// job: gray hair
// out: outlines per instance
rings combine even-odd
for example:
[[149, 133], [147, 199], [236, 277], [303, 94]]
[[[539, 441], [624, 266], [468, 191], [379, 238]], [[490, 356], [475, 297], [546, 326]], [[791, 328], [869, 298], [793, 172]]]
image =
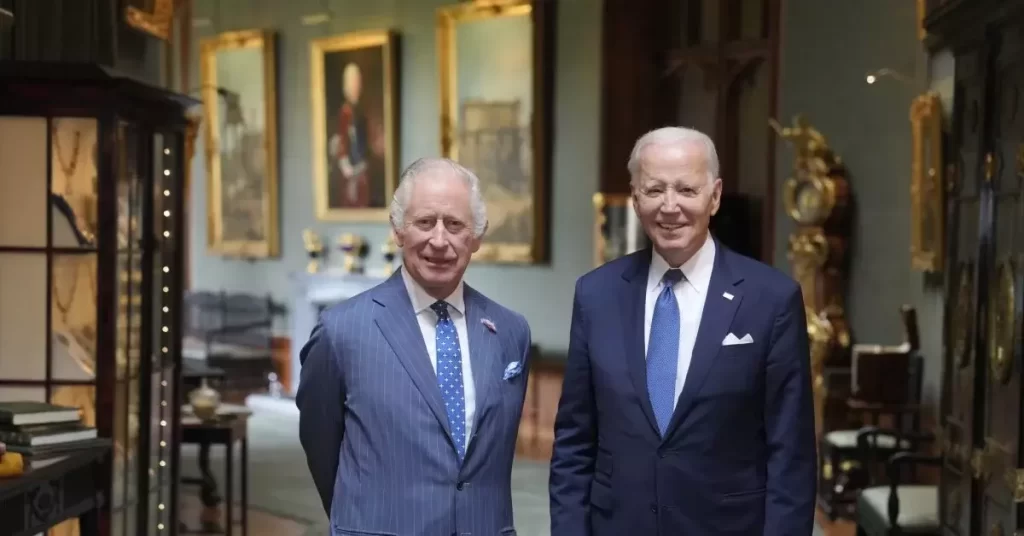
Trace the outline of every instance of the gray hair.
[[396, 228], [404, 226], [405, 222], [404, 218], [406, 209], [411, 198], [413, 183], [427, 176], [427, 172], [448, 171], [453, 173], [463, 180], [470, 189], [470, 206], [473, 220], [472, 227], [474, 234], [477, 238], [482, 237], [487, 227], [487, 208], [480, 189], [479, 179], [472, 171], [452, 160], [445, 158], [426, 157], [418, 159], [411, 164], [401, 173], [399, 185], [396, 189], [390, 207], [390, 216], [393, 224]]
[[709, 173], [709, 182], [718, 177], [720, 172], [718, 156], [714, 143], [709, 136], [697, 130], [683, 127], [664, 127], [651, 131], [640, 137], [635, 144], [627, 164], [631, 182], [635, 181], [641, 172], [640, 157], [642, 150], [648, 146], [678, 143], [698, 143], [703, 146]]

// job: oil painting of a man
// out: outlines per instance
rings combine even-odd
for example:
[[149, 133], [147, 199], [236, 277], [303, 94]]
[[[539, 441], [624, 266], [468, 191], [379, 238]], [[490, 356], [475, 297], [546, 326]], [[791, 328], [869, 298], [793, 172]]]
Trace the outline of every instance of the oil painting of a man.
[[314, 50], [319, 50], [318, 61], [314, 60], [313, 111], [317, 130], [314, 134], [318, 217], [329, 220], [373, 220], [372, 215], [384, 212], [393, 190], [394, 163], [392, 106], [394, 90], [391, 86], [391, 53], [388, 34], [353, 34], [321, 40], [314, 43]]

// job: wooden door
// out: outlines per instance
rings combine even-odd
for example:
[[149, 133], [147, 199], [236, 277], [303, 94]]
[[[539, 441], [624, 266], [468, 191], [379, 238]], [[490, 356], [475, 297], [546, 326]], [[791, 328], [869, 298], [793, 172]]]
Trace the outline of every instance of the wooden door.
[[944, 525], [943, 534], [969, 536], [976, 534], [972, 529], [976, 524], [972, 470], [970, 461], [975, 441], [975, 404], [982, 343], [980, 310], [984, 303], [983, 282], [984, 264], [982, 243], [983, 201], [988, 199], [982, 180], [984, 129], [986, 55], [981, 50], [959, 54], [956, 58], [956, 93], [951, 134], [953, 151], [949, 155], [949, 252], [946, 310], [947, 334], [941, 415], [944, 426], [943, 449], [945, 453], [940, 486], [940, 513]]
[[1024, 34], [1018, 29], [1006, 29], [992, 36], [986, 112], [986, 153], [983, 159], [983, 179], [991, 193], [991, 253], [986, 271], [987, 290], [985, 353], [978, 368], [981, 395], [978, 399], [980, 442], [975, 443], [974, 466], [981, 506], [979, 534], [1012, 535], [1020, 525], [1014, 500], [1020, 443], [1022, 387], [1020, 370], [1022, 303], [1024, 292], [1024, 168], [1024, 110], [1019, 109], [1024, 105]]

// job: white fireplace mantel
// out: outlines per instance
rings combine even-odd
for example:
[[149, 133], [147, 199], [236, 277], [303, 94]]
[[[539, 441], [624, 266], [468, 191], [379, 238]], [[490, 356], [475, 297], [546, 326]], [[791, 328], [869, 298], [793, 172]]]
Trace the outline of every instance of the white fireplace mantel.
[[296, 394], [301, 374], [300, 352], [318, 319], [319, 314], [322, 309], [357, 295], [385, 281], [384, 276], [355, 274], [333, 271], [325, 271], [318, 273], [294, 272], [289, 275], [291, 286], [290, 336], [291, 340], [291, 395]]

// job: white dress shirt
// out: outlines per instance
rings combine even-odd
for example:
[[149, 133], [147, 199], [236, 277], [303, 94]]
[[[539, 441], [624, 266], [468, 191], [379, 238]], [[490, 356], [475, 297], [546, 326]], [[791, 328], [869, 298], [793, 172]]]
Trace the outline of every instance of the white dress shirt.
[[[443, 301], [448, 303], [449, 314], [455, 326], [459, 341], [462, 364], [462, 372], [464, 389], [466, 444], [463, 448], [467, 448], [472, 435], [475, 410], [475, 393], [470, 356], [463, 286], [461, 281], [455, 291]], [[437, 300], [430, 295], [402, 269], [401, 273], [413, 307], [428, 353], [430, 361], [436, 376], [437, 370], [436, 327], [439, 317], [430, 307]]]
[[666, 271], [672, 268], [680, 268], [685, 277], [674, 285], [673, 292], [678, 303], [680, 316], [679, 351], [674, 398], [677, 402], [683, 388], [691, 360], [713, 269], [716, 250], [714, 241], [709, 235], [704, 244], [689, 260], [679, 267], [671, 267], [657, 251], [653, 251], [646, 290], [644, 325], [645, 333], [645, 356], [648, 350], [655, 305], [662, 290], [662, 280]]

